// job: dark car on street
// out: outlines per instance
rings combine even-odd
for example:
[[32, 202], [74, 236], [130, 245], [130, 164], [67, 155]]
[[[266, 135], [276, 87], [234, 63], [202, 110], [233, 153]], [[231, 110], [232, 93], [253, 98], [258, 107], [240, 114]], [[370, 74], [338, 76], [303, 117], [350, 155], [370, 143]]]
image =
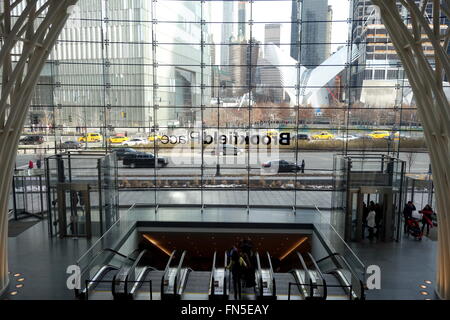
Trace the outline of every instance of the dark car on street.
[[168, 164], [168, 159], [164, 157], [158, 157], [156, 162], [154, 154], [141, 152], [137, 152], [135, 153], [126, 153], [123, 157], [123, 165], [133, 168], [154, 168], [156, 163], [156, 167], [166, 167]]
[[41, 135], [29, 135], [22, 138], [19, 140], [19, 144], [24, 145], [36, 145], [44, 143], [44, 137]]
[[123, 160], [124, 156], [127, 154], [132, 154], [137, 153], [139, 152], [132, 148], [115, 148], [111, 151], [115, 153], [116, 153], [117, 160]]
[[262, 164], [262, 169], [271, 172], [275, 172], [279, 173], [284, 172], [297, 172], [301, 170], [301, 167], [295, 163], [284, 160], [272, 160], [274, 161], [269, 161]]
[[58, 146], [59, 149], [78, 149], [82, 146], [81, 145], [79, 142], [75, 141], [67, 141], [60, 143]]
[[304, 140], [308, 141], [311, 140], [308, 134], [297, 134], [294, 138], [298, 140]]

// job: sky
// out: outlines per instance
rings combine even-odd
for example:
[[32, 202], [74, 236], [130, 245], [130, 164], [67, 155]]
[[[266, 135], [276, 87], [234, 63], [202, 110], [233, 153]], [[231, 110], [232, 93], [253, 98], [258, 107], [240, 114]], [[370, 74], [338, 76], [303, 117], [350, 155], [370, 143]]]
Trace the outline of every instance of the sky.
[[[264, 23], [282, 23], [281, 42], [287, 44], [290, 42], [290, 26], [289, 22], [291, 18], [291, 0], [276, 0], [274, 1], [255, 1], [253, 4], [253, 20], [261, 23], [255, 23], [253, 29], [253, 36], [260, 41], [264, 41]], [[348, 40], [348, 25], [346, 21], [349, 15], [349, 0], [328, 0], [328, 4], [332, 6], [333, 12], [332, 37], [332, 42], [331, 51], [335, 53], [336, 49]], [[215, 2], [217, 3], [212, 2], [211, 15], [212, 21], [223, 21], [222, 1]], [[211, 26], [215, 44], [221, 42], [221, 25], [218, 23]], [[288, 45], [282, 47], [282, 49], [289, 51]]]

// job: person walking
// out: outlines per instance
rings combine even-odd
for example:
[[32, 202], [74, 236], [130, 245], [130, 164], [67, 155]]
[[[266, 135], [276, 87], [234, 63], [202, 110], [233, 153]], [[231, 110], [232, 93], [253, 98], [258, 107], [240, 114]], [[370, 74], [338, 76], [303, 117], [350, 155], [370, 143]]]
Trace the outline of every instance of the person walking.
[[425, 226], [427, 227], [427, 232], [426, 234], [428, 237], [429, 233], [430, 226], [433, 227], [432, 221], [432, 217], [433, 211], [430, 205], [427, 204], [423, 209], [418, 212], [422, 214], [422, 228], [421, 230], [423, 234]]
[[31, 159], [28, 164], [28, 169], [33, 169], [34, 165], [33, 161]]
[[362, 226], [362, 239], [366, 238], [365, 237], [365, 234], [367, 226], [367, 219], [369, 211], [369, 209], [366, 204], [367, 203], [363, 202], [363, 207]]
[[404, 222], [404, 233], [407, 233], [407, 221], [412, 218], [413, 211], [417, 210], [412, 201], [408, 201], [404, 208], [403, 212]]
[[241, 280], [243, 272], [247, 266], [241, 254], [236, 250], [232, 250], [232, 253], [229, 265], [226, 267], [231, 271], [233, 282], [233, 286], [234, 296], [235, 300], [241, 300], [241, 295], [242, 289]]
[[374, 210], [375, 212], [375, 220], [376, 228], [375, 237], [378, 239], [381, 233], [382, 224], [383, 216], [383, 211], [382, 206], [378, 203], [376, 203], [375, 206]]
[[42, 163], [42, 161], [39, 157], [36, 161], [36, 165], [38, 169], [41, 169]]
[[376, 213], [373, 207], [371, 207], [367, 217], [367, 225], [369, 232], [369, 240], [372, 241], [374, 237], [374, 229], [376, 226]]
[[303, 158], [301, 165], [301, 172], [303, 175], [305, 168], [305, 161]]

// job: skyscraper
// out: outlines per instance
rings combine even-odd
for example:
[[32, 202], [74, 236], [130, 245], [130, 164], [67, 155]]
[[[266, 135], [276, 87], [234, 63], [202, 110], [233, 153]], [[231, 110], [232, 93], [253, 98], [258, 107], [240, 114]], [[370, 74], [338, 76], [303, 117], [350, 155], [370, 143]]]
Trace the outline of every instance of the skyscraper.
[[222, 32], [221, 36], [222, 38], [221, 43], [222, 41], [221, 50], [221, 62], [220, 60], [222, 70], [226, 70], [228, 69], [227, 65], [229, 65], [229, 50], [228, 46], [233, 36], [233, 23], [234, 11], [234, 1], [223, 1], [223, 20], [221, 32]]
[[247, 14], [246, 10], [247, 2], [243, 1], [239, 1], [238, 6], [238, 40], [240, 41], [247, 40]]
[[277, 23], [279, 24], [265, 24], [265, 31], [264, 40], [265, 44], [272, 43], [278, 46], [280, 45], [281, 29], [281, 24]]
[[269, 54], [266, 50], [268, 44], [273, 44], [279, 47], [281, 42], [281, 24], [265, 24], [264, 43], [265, 43], [264, 50], [265, 55], [258, 63], [260, 82], [261, 87], [267, 100], [273, 102], [278, 103], [282, 102], [284, 98], [282, 86], [280, 76], [280, 72], [276, 66], [271, 65], [266, 56]]
[[[55, 82], [62, 83], [54, 88], [54, 103], [62, 107], [55, 115], [57, 122], [74, 126], [100, 127], [104, 126], [123, 127], [132, 126], [148, 128], [155, 123], [160, 126], [175, 126], [180, 125], [191, 126], [198, 120], [200, 114], [196, 109], [200, 102], [200, 91], [194, 87], [199, 87], [202, 73], [201, 60], [206, 64], [211, 63], [210, 51], [206, 50], [202, 53], [200, 46], [193, 45], [201, 31], [201, 24], [167, 23], [158, 30], [155, 40], [168, 43], [184, 41], [185, 45], [167, 46], [160, 46], [156, 49], [157, 54], [153, 56], [149, 46], [140, 43], [152, 43], [152, 32], [143, 32], [149, 28], [136, 23], [131, 26], [124, 25], [120, 19], [124, 19], [124, 7], [133, 14], [126, 17], [135, 21], [143, 20], [151, 20], [152, 2], [143, 2], [142, 7], [135, 2], [124, 2], [120, 0], [109, 0], [107, 7], [102, 6], [102, 2], [94, 1], [92, 7], [85, 1], [80, 2], [80, 11], [82, 15], [90, 13], [101, 18], [102, 24], [93, 20], [67, 24], [61, 32], [61, 38], [66, 40], [57, 43], [50, 57], [55, 62]], [[181, 17], [190, 21], [197, 21], [201, 15], [201, 6], [199, 2], [188, 2], [178, 3], [167, 1], [158, 9], [158, 19], [175, 21]], [[109, 31], [102, 45], [94, 45], [83, 43], [83, 35], [90, 35], [89, 42], [100, 38], [101, 30], [107, 26]], [[203, 75], [204, 84], [209, 87], [211, 79], [211, 68], [205, 68]], [[170, 65], [170, 67], [159, 68], [154, 77], [152, 65], [153, 61]], [[80, 83], [97, 84], [104, 82], [105, 86], [69, 86], [64, 84]], [[191, 66], [179, 67], [173, 63], [181, 60]], [[126, 61], [134, 67], [122, 67], [123, 61]], [[210, 96], [210, 90], [206, 87], [204, 96]], [[108, 20], [105, 18], [118, 16], [119, 20]], [[108, 46], [109, 50], [103, 50], [107, 43], [114, 43]], [[204, 26], [206, 37], [209, 31]], [[68, 115], [74, 115], [71, 122]], [[153, 107], [157, 102], [158, 108]], [[104, 64], [104, 68], [97, 67]], [[141, 45], [130, 45], [134, 43]]]
[[[352, 29], [354, 42], [358, 44], [360, 55], [357, 63], [352, 68], [351, 86], [356, 88], [352, 90], [354, 100], [363, 102], [372, 107], [391, 107], [400, 103], [405, 103], [405, 101], [398, 101], [403, 97], [395, 89], [399, 85], [404, 85], [403, 81], [406, 76], [402, 70], [401, 63], [394, 46], [390, 40], [388, 33], [382, 21], [378, 7], [374, 6], [369, 0], [359, 0], [354, 2], [353, 7], [353, 22]], [[434, 53], [433, 46], [428, 42], [423, 43], [425, 57], [434, 65]], [[424, 10], [431, 22], [433, 14], [433, 8], [434, 2], [428, 2]], [[444, 35], [448, 28], [443, 17], [441, 23], [441, 33]], [[407, 11], [403, 11], [404, 18], [409, 19]], [[418, 4], [420, 0], [414, 0]], [[379, 88], [374, 89], [377, 85]], [[371, 91], [368, 87], [372, 87]]]
[[251, 40], [254, 45], [250, 46], [250, 41], [246, 41], [236, 42], [229, 47], [230, 53], [230, 64], [234, 65], [230, 69], [231, 80], [233, 85], [233, 95], [240, 96], [249, 91], [249, 86], [255, 87], [256, 81], [256, 70], [259, 53], [259, 43], [255, 39]]
[[[300, 3], [296, 0], [292, 0], [292, 15], [291, 19], [292, 23], [291, 32], [291, 57], [298, 60], [299, 51], [301, 52], [300, 63], [309, 69], [319, 65], [329, 57], [330, 53], [326, 43], [331, 23], [328, 19], [329, 15], [329, 11], [328, 0], [304, 0]], [[301, 43], [297, 45], [299, 32], [301, 36]]]

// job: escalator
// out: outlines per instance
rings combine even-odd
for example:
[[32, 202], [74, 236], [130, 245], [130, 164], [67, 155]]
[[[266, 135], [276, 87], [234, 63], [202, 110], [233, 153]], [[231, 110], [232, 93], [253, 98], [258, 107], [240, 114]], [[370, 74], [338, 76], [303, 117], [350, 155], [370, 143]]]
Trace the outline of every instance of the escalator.
[[276, 285], [271, 260], [270, 254], [266, 251], [266, 259], [263, 259], [263, 264], [257, 251], [256, 256], [257, 268], [255, 272], [256, 278], [256, 298], [259, 300], [277, 300], [276, 291]]
[[[344, 257], [338, 253], [334, 253], [316, 261], [315, 262], [316, 266], [320, 269], [327, 285], [327, 299], [332, 300], [364, 300], [365, 298], [364, 286], [363, 282]], [[312, 255], [310, 259], [314, 259]]]
[[311, 295], [310, 288], [312, 287], [309, 274], [303, 259], [299, 253], [296, 253], [297, 259], [298, 257], [297, 264], [291, 265], [292, 269], [288, 272], [284, 273], [274, 272], [274, 278], [276, 286], [277, 300], [302, 300], [309, 299]]
[[292, 271], [287, 273], [274, 273], [274, 278], [276, 285], [277, 300], [303, 300], [304, 298], [300, 291], [300, 287]]
[[228, 260], [227, 258], [228, 256], [226, 251], [224, 257], [224, 262], [223, 267], [216, 267], [216, 256], [217, 252], [214, 252], [212, 268], [210, 276], [209, 289], [209, 300], [229, 300], [229, 273], [227, 269]]
[[[140, 251], [136, 250], [127, 255], [108, 248], [97, 252], [90, 261], [81, 277], [81, 283], [84, 289], [76, 289], [75, 293], [78, 298], [89, 300], [224, 300], [230, 299], [230, 285], [231, 275], [227, 269], [228, 257], [225, 252], [223, 262], [214, 251], [211, 271], [195, 271], [185, 265], [186, 251], [179, 255], [174, 250], [168, 259], [164, 270], [159, 270], [149, 265], [160, 265], [149, 254], [146, 250]], [[270, 255], [267, 251], [261, 258], [258, 252], [254, 254], [255, 278], [256, 286], [249, 290], [243, 287], [243, 300], [273, 300], [277, 299], [302, 300], [365, 300], [364, 283], [342, 255], [335, 253], [317, 260], [309, 253], [303, 254], [296, 252], [297, 263], [291, 271], [286, 273], [274, 273]]]
[[186, 284], [189, 272], [192, 270], [185, 267], [184, 262], [187, 252], [185, 250], [177, 261], [176, 258], [175, 251], [174, 251], [168, 263], [161, 279], [161, 289], [160, 294], [161, 300], [180, 300]]
[[329, 300], [364, 300], [364, 289], [362, 281], [358, 278], [356, 274], [347, 262], [341, 255], [336, 253], [316, 261], [314, 257], [309, 253], [302, 255], [297, 253], [298, 256], [305, 272], [296, 271], [296, 276], [302, 293], [306, 299]]
[[167, 262], [164, 270], [159, 270], [143, 262], [143, 254], [136, 262], [135, 267], [130, 269], [125, 279], [125, 286], [124, 290], [126, 299], [141, 300], [161, 300], [161, 292], [163, 278], [173, 262], [176, 252], [177, 251], [173, 251]]
[[[102, 260], [106, 261], [110, 260], [107, 264], [101, 265], [91, 278], [89, 274], [84, 281], [84, 289], [80, 290], [75, 290], [75, 294], [79, 299], [94, 300], [109, 300], [113, 299], [114, 283], [116, 276], [126, 268], [131, 265], [136, 261], [137, 251], [134, 251], [128, 255], [119, 252], [109, 248], [107, 248], [100, 251], [93, 257], [92, 262], [97, 260], [100, 255], [108, 255]], [[91, 268], [91, 270], [95, 270], [97, 268]]]
[[291, 272], [295, 279], [296, 286], [292, 287], [292, 289], [296, 289], [302, 298], [308, 300], [320, 300], [325, 299], [326, 295], [326, 289], [324, 281], [320, 269], [313, 265], [312, 267], [308, 267], [302, 254], [296, 252], [297, 256], [299, 260], [299, 268], [295, 269]]

